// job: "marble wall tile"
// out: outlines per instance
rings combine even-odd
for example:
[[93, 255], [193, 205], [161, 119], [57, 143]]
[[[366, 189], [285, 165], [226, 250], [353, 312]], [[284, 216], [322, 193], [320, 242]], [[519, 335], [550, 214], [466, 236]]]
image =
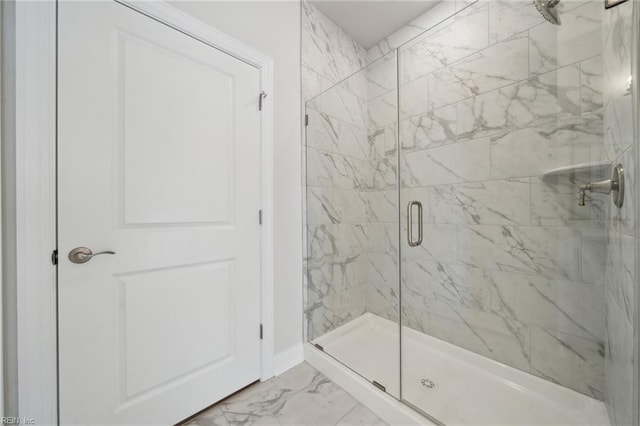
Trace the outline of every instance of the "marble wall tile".
[[602, 122], [597, 116], [593, 117], [586, 116], [582, 118], [577, 118], [537, 127], [514, 130], [502, 136], [494, 137], [491, 143], [491, 174], [493, 178], [542, 175], [547, 170], [572, 164], [587, 163], [594, 160], [594, 151], [602, 145]]
[[492, 44], [509, 38], [521, 32], [526, 29], [531, 28], [544, 22], [544, 19], [536, 9], [531, 2], [524, 1], [502, 0], [489, 1], [489, 40]]
[[400, 118], [402, 119], [424, 113], [429, 110], [428, 95], [428, 76], [426, 76], [412, 81], [400, 87], [399, 105], [400, 109]]
[[321, 224], [354, 223], [365, 223], [367, 220], [367, 205], [362, 193], [358, 191], [319, 187], [307, 187], [307, 223], [311, 225]]
[[[312, 97], [355, 72], [364, 66], [366, 62], [366, 50], [359, 45], [355, 40], [308, 2], [304, 1], [302, 5], [302, 44], [303, 48], [302, 63], [304, 68], [312, 70], [323, 77], [323, 82], [327, 85], [319, 86], [316, 92], [309, 91], [308, 96]], [[303, 75], [303, 85], [305, 87]]]
[[506, 86], [525, 79], [529, 77], [528, 62], [528, 37], [523, 33], [503, 42], [494, 45], [429, 75], [429, 104], [434, 108], [466, 99], [466, 98]]
[[429, 220], [436, 223], [483, 225], [530, 225], [531, 207], [530, 180], [527, 178], [491, 181], [463, 184], [434, 186], [429, 189], [430, 203]]
[[627, 315], [612, 298], [608, 297], [607, 299], [605, 375], [606, 387], [606, 401], [612, 425], [633, 425], [633, 386], [633, 370], [634, 366], [633, 345], [634, 338], [633, 323], [627, 320]]
[[405, 263], [406, 275], [403, 274], [405, 284], [404, 288], [411, 292], [411, 297], [419, 295], [428, 307], [433, 301], [440, 301], [455, 306], [463, 306], [467, 308], [480, 310], [489, 311], [492, 286], [492, 279], [491, 272], [467, 265], [453, 264], [447, 264], [419, 258], [408, 258]]
[[464, 101], [457, 104], [458, 112], [458, 138], [462, 139], [488, 136], [512, 128], [519, 128], [537, 125], [581, 115], [581, 105], [580, 68], [576, 66], [569, 66], [547, 73]]
[[581, 241], [581, 278], [583, 282], [599, 286], [604, 286], [606, 281], [605, 278], [607, 259], [606, 253], [608, 249], [607, 247], [608, 241], [607, 236], [606, 225], [591, 228], [585, 228], [581, 229], [582, 240]]
[[403, 74], [400, 80], [404, 83], [414, 80], [453, 63], [467, 56], [474, 54], [488, 46], [488, 5], [483, 5], [482, 8], [476, 10], [460, 19], [455, 19], [444, 25], [439, 25], [437, 30], [431, 31], [405, 47], [401, 48], [401, 57]]
[[308, 247], [308, 254], [307, 258], [310, 267], [318, 263], [325, 262], [327, 259], [340, 261], [355, 258], [363, 252], [363, 248], [367, 246], [368, 240], [364, 226], [357, 224], [332, 224], [328, 225], [307, 225]]
[[482, 268], [506, 272], [513, 272], [575, 281], [579, 280], [579, 234], [574, 230], [566, 228], [523, 227], [509, 226], [466, 226], [458, 230], [458, 255], [461, 262]]
[[479, 139], [468, 142], [462, 142], [424, 150], [406, 153], [402, 155], [402, 181], [404, 186], [408, 187], [479, 181], [490, 179], [490, 151], [491, 141], [487, 139]]
[[366, 129], [367, 123], [366, 101], [350, 91], [346, 84], [339, 84], [326, 91], [312, 99], [307, 104], [307, 109], [313, 109], [343, 122], [362, 129]]
[[398, 195], [397, 190], [391, 190], [362, 192], [361, 195], [365, 203], [366, 222], [376, 222], [397, 223], [398, 217]]
[[390, 155], [394, 155], [397, 151], [397, 142], [398, 138], [397, 131], [397, 126], [395, 122], [389, 125], [368, 132], [368, 140], [370, 148], [369, 160], [374, 161], [384, 159]]
[[529, 367], [531, 346], [530, 331], [528, 326], [507, 321], [502, 317], [494, 313], [454, 306], [443, 302], [433, 302], [430, 308], [429, 334], [472, 351], [520, 369], [527, 371]]
[[633, 142], [633, 117], [632, 98], [629, 84], [631, 73], [631, 23], [632, 3], [628, 4], [622, 4], [618, 7], [607, 10], [606, 15], [604, 36], [605, 40], [603, 54], [603, 88], [605, 143], [610, 158], [614, 158], [628, 148]]
[[604, 392], [604, 376], [602, 372], [604, 368], [604, 348], [603, 343], [537, 327], [532, 327], [532, 345], [531, 370], [536, 374], [590, 396], [602, 400]]
[[346, 123], [328, 115], [313, 109], [308, 109], [309, 121], [314, 124], [307, 127], [307, 146], [342, 155], [353, 158], [365, 160], [369, 158], [370, 154], [370, 147], [367, 137], [367, 132], [363, 129]]
[[366, 292], [367, 311], [383, 317], [392, 321], [397, 321], [399, 313], [399, 274], [398, 259], [397, 255], [381, 254], [372, 253], [367, 255], [368, 262], [368, 268], [367, 272], [368, 280]]
[[547, 72], [566, 65], [575, 63], [602, 54], [602, 26], [603, 8], [601, 3], [597, 1], [591, 1], [581, 6], [561, 14], [562, 25], [554, 26], [547, 22], [543, 22], [529, 31], [530, 47], [530, 69], [532, 74]]
[[400, 236], [402, 247], [402, 256], [406, 259], [420, 259], [453, 264], [457, 262], [458, 247], [457, 228], [455, 225], [448, 225], [428, 224], [423, 227], [423, 240], [425, 243], [415, 247], [409, 247], [406, 240], [407, 236], [407, 232], [406, 223], [403, 223]]
[[[420, 150], [445, 145], [457, 142], [456, 130], [457, 120], [457, 113], [455, 105], [450, 105], [419, 115], [401, 121], [400, 126], [400, 139], [403, 152], [414, 150]], [[404, 103], [403, 97], [400, 104]]]
[[524, 324], [530, 324], [551, 330], [555, 330], [596, 341], [602, 342], [604, 334], [605, 298], [605, 289], [603, 285], [596, 286], [574, 281], [544, 278], [539, 276], [494, 271], [492, 274], [493, 282], [491, 301], [493, 311], [514, 319]]
[[367, 120], [369, 132], [382, 128], [397, 121], [398, 113], [398, 102], [397, 91], [394, 90], [376, 98], [369, 100], [367, 104], [368, 120]]
[[381, 160], [371, 162], [374, 168], [373, 175], [372, 189], [377, 190], [388, 190], [397, 188], [398, 184], [397, 179], [397, 155], [387, 155]]
[[367, 59], [369, 63], [388, 53], [394, 49], [399, 47], [418, 36], [435, 27], [455, 14], [456, 8], [456, 4], [455, 0], [445, 0], [440, 2], [426, 12], [370, 48], [367, 50]]
[[366, 76], [367, 85], [366, 90], [366, 99], [369, 100], [373, 99], [397, 88], [397, 66], [395, 54], [391, 53], [369, 65], [367, 67], [362, 73]]
[[370, 163], [365, 160], [360, 160], [335, 154], [317, 149], [309, 147], [307, 149], [307, 186], [313, 186], [328, 187], [342, 189], [363, 189], [371, 187], [373, 177]]
[[581, 77], [581, 110], [583, 114], [588, 113], [592, 113], [601, 111], [603, 106], [603, 64], [602, 57], [600, 55], [580, 63]]

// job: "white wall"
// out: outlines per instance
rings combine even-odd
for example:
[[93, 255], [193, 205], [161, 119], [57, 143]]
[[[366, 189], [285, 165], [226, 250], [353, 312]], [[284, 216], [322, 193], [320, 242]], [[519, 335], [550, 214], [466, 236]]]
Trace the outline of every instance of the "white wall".
[[259, 2], [229, 1], [198, 2], [194, 1], [172, 1], [171, 4], [202, 21], [271, 57], [274, 61], [275, 89], [273, 96], [275, 121], [274, 126], [274, 220], [275, 350], [276, 354], [302, 342], [302, 245], [301, 156], [300, 59], [300, 7], [298, 1], [263, 1]]

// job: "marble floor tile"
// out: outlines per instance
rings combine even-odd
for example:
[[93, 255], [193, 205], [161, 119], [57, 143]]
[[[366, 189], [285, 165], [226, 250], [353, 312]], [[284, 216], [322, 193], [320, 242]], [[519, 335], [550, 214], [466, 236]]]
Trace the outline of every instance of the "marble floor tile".
[[239, 392], [220, 402], [191, 420], [188, 426], [271, 425], [315, 425], [319, 426], [332, 425], [386, 425], [375, 414], [359, 403], [350, 395], [308, 364], [302, 363], [279, 376], [265, 382], [255, 384]]

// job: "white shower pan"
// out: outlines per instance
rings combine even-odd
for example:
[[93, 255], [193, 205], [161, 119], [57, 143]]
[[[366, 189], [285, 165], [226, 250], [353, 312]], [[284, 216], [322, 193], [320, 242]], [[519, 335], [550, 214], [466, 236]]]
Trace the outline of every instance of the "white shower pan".
[[[403, 388], [402, 399], [446, 425], [490, 425], [494, 426], [537, 425], [589, 425], [606, 426], [610, 425], [605, 405], [600, 401], [477, 354], [411, 329], [404, 327], [402, 352], [403, 362], [402, 374]], [[320, 345], [325, 352], [344, 364], [355, 368], [360, 375], [370, 382], [375, 381], [385, 387], [387, 392], [395, 397], [399, 396], [398, 372], [400, 355], [398, 350], [399, 332], [397, 323], [367, 313], [311, 342]], [[381, 392], [371, 385], [372, 392]], [[334, 370], [332, 379], [336, 379]], [[431, 423], [425, 418], [425, 423]]]

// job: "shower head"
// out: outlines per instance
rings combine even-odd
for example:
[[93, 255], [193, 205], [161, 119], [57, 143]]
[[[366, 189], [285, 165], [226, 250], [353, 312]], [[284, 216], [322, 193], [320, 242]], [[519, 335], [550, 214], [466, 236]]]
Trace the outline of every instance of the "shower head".
[[533, 0], [533, 3], [539, 12], [546, 20], [555, 25], [560, 25], [560, 19], [557, 10], [555, 6], [560, 3], [560, 0]]

